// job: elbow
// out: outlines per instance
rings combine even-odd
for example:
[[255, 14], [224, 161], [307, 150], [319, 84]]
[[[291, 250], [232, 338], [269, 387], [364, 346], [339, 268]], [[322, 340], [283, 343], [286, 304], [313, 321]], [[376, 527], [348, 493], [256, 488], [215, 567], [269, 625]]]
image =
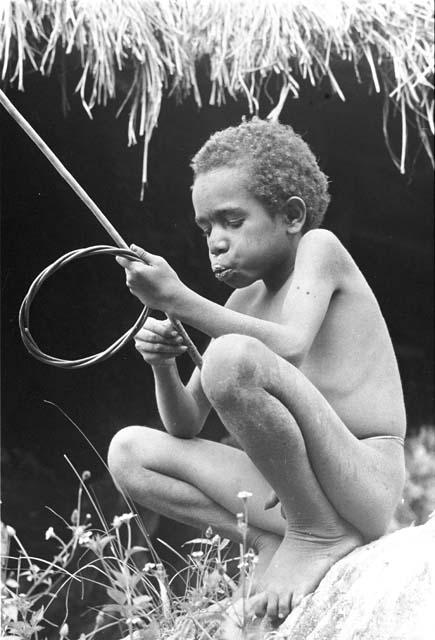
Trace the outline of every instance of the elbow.
[[202, 429], [203, 424], [188, 423], [190, 424], [171, 423], [173, 424], [164, 424], [166, 430], [171, 436], [176, 437], [182, 439], [193, 439], [199, 434]]

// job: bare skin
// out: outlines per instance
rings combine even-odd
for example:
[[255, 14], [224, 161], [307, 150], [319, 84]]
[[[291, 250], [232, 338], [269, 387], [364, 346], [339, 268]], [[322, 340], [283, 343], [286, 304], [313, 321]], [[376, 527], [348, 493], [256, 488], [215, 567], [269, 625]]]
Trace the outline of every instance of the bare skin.
[[[235, 289], [224, 308], [187, 289], [163, 258], [147, 254], [149, 266], [117, 258], [126, 271], [128, 288], [145, 304], [172, 314], [213, 338], [204, 355], [203, 370], [195, 370], [187, 386], [181, 383], [174, 360], [186, 350], [167, 323], [150, 318], [136, 338], [136, 348], [153, 368], [159, 412], [169, 435], [141, 427], [126, 427], [114, 437], [109, 450], [109, 465], [117, 482], [138, 502], [171, 518], [204, 528], [210, 525], [235, 541], [241, 537], [233, 517], [240, 509], [237, 491], [248, 490], [254, 494], [249, 503], [249, 541], [259, 553], [255, 606], [256, 615], [284, 618], [303, 596], [314, 590], [329, 568], [358, 545], [384, 534], [400, 497], [404, 480], [404, 450], [396, 440], [369, 440], [374, 436], [405, 436], [405, 416], [400, 379], [389, 335], [374, 295], [349, 254], [333, 234], [319, 229], [302, 234], [306, 205], [298, 198], [290, 198], [287, 210], [272, 217], [247, 190], [245, 169], [219, 168], [198, 177], [192, 192], [197, 223], [207, 236], [211, 265], [219, 278]], [[230, 433], [241, 443], [242, 451], [196, 438], [213, 407]]]

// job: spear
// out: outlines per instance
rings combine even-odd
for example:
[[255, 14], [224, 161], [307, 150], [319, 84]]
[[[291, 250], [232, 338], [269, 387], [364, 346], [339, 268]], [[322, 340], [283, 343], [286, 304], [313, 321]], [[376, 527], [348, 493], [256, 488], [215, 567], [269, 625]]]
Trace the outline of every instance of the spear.
[[[17, 109], [0, 88], [0, 102], [5, 109], [24, 131], [46, 157], [56, 170], [84, 203], [119, 247], [129, 250], [129, 246], [101, 210], [62, 163], [50, 148]], [[200, 368], [202, 365], [202, 358], [180, 321], [172, 316], [167, 316], [174, 327], [182, 337], [192, 361]]]

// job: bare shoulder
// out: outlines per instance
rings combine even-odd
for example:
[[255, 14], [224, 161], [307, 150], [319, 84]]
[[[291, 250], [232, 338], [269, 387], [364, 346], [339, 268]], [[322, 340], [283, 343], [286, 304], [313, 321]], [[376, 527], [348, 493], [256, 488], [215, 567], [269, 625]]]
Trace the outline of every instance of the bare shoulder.
[[295, 272], [307, 272], [315, 276], [317, 275], [323, 279], [332, 279], [335, 281], [341, 279], [344, 273], [348, 273], [355, 264], [347, 250], [334, 233], [325, 229], [313, 229], [304, 234], [300, 240], [297, 252], [295, 266]]
[[298, 254], [299, 258], [303, 257], [307, 257], [316, 262], [329, 263], [332, 265], [337, 262], [342, 262], [350, 257], [346, 249], [334, 233], [325, 229], [312, 229], [304, 234], [301, 239], [298, 248]]

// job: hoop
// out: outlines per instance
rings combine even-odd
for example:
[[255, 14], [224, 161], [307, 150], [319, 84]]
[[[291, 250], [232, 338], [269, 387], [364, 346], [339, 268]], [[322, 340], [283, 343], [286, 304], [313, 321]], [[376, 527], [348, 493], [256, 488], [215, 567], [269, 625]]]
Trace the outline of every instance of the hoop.
[[117, 248], [105, 245], [98, 245], [86, 248], [74, 250], [62, 256], [42, 271], [32, 283], [21, 305], [19, 313], [19, 326], [22, 339], [27, 351], [37, 359], [46, 364], [66, 369], [80, 369], [105, 360], [119, 351], [141, 329], [149, 314], [149, 308], [145, 306], [134, 325], [111, 345], [99, 353], [75, 360], [67, 360], [51, 356], [43, 352], [38, 346], [30, 332], [29, 325], [29, 318], [31, 305], [37, 293], [45, 281], [63, 266], [77, 259], [90, 256], [103, 254], [117, 256], [121, 256], [144, 262], [138, 255], [129, 249]]

